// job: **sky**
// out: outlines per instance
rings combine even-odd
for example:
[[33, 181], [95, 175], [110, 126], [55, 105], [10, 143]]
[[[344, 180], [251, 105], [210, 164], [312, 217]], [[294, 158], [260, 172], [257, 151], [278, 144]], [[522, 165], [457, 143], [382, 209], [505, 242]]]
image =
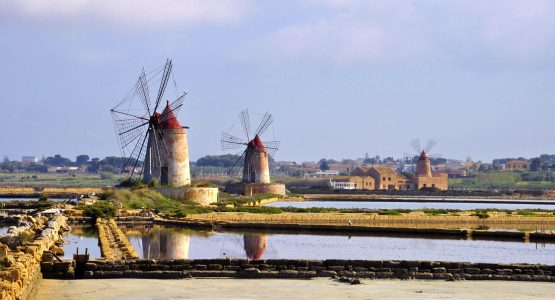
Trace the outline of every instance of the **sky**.
[[0, 155], [19, 160], [22, 155], [49, 156], [59, 154], [73, 159], [80, 154], [100, 157], [121, 155], [109, 110], [125, 97], [136, 81], [142, 69], [150, 70], [160, 67], [167, 58], [172, 58], [177, 89], [190, 92], [178, 117], [183, 125], [189, 126], [189, 153], [192, 161], [209, 154], [221, 154], [220, 135], [236, 122], [239, 112], [246, 108], [255, 115], [270, 111], [274, 117], [272, 137], [282, 142], [276, 160], [312, 161], [322, 158], [352, 158], [377, 155], [399, 157], [412, 151], [409, 143], [416, 138], [436, 140], [437, 144], [433, 152], [449, 158], [490, 161], [500, 157], [531, 157], [555, 151], [555, 1], [549, 0], [419, 0], [300, 0], [294, 1], [210, 0], [0, 0]]

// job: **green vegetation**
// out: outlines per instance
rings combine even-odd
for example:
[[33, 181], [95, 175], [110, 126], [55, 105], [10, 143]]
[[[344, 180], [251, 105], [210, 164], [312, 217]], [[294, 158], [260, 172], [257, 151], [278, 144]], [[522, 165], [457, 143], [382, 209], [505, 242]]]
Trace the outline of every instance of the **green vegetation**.
[[92, 205], [85, 205], [81, 207], [85, 215], [92, 218], [95, 223], [98, 217], [99, 218], [109, 219], [115, 217], [116, 213], [116, 207], [112, 203], [105, 201], [98, 201]]
[[518, 215], [527, 216], [534, 216], [537, 214], [533, 211], [529, 210], [518, 210], [517, 213]]
[[402, 213], [398, 211], [394, 210], [384, 210], [379, 212], [378, 211], [378, 215], [382, 215], [395, 216], [401, 215]]
[[114, 186], [124, 178], [120, 175], [110, 174], [112, 176], [104, 176], [101, 174], [61, 173], [0, 173], [0, 187], [30, 187], [34, 188], [55, 187], [61, 187], [65, 188], [74, 187], [99, 187]]
[[486, 219], [490, 217], [487, 210], [477, 210], [470, 216], [476, 216], [481, 219]]
[[450, 179], [449, 181], [450, 187], [454, 188], [475, 189], [501, 189], [505, 188], [522, 189], [555, 189], [555, 173], [543, 171], [541, 172], [524, 172], [502, 171], [493, 171], [491, 172], [478, 172], [468, 178]]
[[[442, 215], [449, 214], [450, 210], [442, 209], [428, 208], [426, 208], [424, 209], [421, 210], [426, 214], [431, 215]], [[461, 211], [456, 211], [459, 212]]]

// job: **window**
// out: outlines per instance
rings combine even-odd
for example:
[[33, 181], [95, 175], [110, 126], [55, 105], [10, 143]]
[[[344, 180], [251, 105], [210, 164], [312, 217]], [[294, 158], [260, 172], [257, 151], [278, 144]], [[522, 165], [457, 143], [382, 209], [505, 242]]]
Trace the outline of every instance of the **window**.
[[386, 177], [383, 177], [382, 180], [385, 181], [386, 179]]
[[432, 187], [435, 188], [435, 184], [432, 184]]
[[426, 188], [428, 186], [425, 184], [423, 184], [423, 188]]
[[388, 177], [388, 181], [391, 181], [391, 177]]

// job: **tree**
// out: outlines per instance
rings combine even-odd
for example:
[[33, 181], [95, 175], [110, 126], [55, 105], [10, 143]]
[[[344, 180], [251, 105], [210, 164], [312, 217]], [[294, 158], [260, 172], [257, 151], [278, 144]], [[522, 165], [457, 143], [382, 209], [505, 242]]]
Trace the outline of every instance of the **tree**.
[[227, 155], [216, 155], [212, 156], [210, 155], [199, 158], [196, 163], [196, 166], [209, 167], [223, 167], [228, 168], [233, 166], [237, 163], [239, 166], [243, 165], [243, 158], [238, 163], [239, 155], [234, 155], [229, 154]]
[[541, 171], [542, 160], [538, 157], [531, 159], [530, 164], [530, 171], [534, 172], [538, 172]]
[[320, 163], [319, 167], [320, 165], [320, 170], [325, 171], [329, 170], [330, 168], [326, 160], [324, 160]]
[[76, 164], [79, 166], [87, 164], [89, 160], [89, 156], [87, 155], [78, 155], [76, 158]]

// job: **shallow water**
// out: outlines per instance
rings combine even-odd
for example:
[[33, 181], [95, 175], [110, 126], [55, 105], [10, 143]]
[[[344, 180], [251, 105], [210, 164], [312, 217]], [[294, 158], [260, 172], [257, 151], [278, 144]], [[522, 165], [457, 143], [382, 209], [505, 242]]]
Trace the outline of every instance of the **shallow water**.
[[5, 224], [0, 224], [0, 235], [6, 234], [8, 230], [11, 225]]
[[516, 241], [506, 241], [474, 240], [389, 236], [352, 236], [302, 233], [296, 234], [280, 232], [226, 231], [222, 232], [172, 228], [157, 226], [149, 227], [122, 228], [137, 251], [142, 258], [178, 258], [182, 259], [223, 258], [278, 259], [357, 259], [380, 260], [431, 260], [509, 263], [532, 263], [555, 264], [555, 244], [527, 243]]
[[71, 225], [71, 232], [67, 235], [63, 237], [65, 242], [63, 247], [64, 251], [63, 259], [71, 259], [76, 252], [77, 248], [79, 248], [79, 253], [84, 255], [86, 247], [91, 258], [100, 258], [101, 256], [100, 248], [98, 245], [98, 235], [93, 227], [89, 225]]
[[308, 208], [312, 207], [333, 208], [353, 208], [376, 209], [413, 209], [413, 210], [426, 208], [443, 209], [448, 209], [469, 210], [490, 208], [515, 210], [520, 209], [534, 209], [555, 210], [555, 205], [543, 204], [520, 204], [498, 203], [449, 203], [433, 201], [429, 202], [407, 202], [371, 201], [309, 201], [295, 202], [281, 201], [267, 204], [267, 206], [280, 207], [287, 207]]

